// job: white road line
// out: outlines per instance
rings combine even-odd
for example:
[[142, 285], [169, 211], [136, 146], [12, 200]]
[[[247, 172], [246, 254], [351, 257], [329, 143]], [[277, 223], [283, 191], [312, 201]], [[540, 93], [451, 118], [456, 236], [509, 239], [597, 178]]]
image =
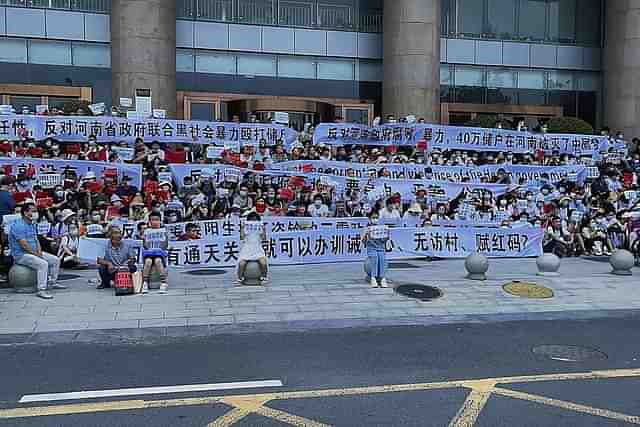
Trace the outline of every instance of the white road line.
[[24, 395], [18, 403], [45, 402], [67, 400], [76, 400], [115, 397], [148, 395], [193, 392], [200, 392], [218, 390], [228, 390], [257, 388], [278, 387], [282, 387], [283, 383], [279, 380], [266, 380], [262, 381], [255, 381], [189, 385], [169, 386], [147, 387], [104, 390], [59, 393]]

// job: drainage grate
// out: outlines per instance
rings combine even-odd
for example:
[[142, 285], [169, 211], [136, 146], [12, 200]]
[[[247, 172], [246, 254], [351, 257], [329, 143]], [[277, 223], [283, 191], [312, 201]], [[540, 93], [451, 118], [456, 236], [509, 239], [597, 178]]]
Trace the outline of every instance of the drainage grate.
[[541, 345], [533, 348], [532, 353], [546, 357], [552, 360], [568, 362], [578, 362], [590, 360], [604, 360], [608, 358], [606, 354], [596, 349], [586, 347], [567, 345]]
[[421, 267], [419, 266], [404, 262], [391, 262], [387, 265], [389, 269], [416, 269]]
[[538, 299], [545, 299], [552, 298], [554, 294], [552, 289], [533, 283], [522, 282], [518, 281], [514, 281], [504, 285], [502, 290], [512, 295], [525, 298]]
[[400, 294], [406, 296], [410, 298], [418, 299], [422, 301], [428, 301], [439, 298], [443, 294], [441, 290], [435, 287], [417, 284], [405, 284], [397, 287], [395, 291]]
[[77, 279], [82, 277], [82, 276], [74, 274], [67, 274], [63, 273], [58, 275], [58, 281], [64, 281]]
[[215, 269], [200, 269], [196, 270], [191, 270], [184, 273], [184, 274], [196, 276], [213, 276], [218, 275], [225, 274], [225, 270]]

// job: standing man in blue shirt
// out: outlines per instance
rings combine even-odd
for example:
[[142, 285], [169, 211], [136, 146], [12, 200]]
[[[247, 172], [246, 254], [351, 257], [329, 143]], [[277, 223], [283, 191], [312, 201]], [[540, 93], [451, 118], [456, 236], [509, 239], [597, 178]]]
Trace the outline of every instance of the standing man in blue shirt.
[[9, 235], [9, 242], [11, 253], [16, 264], [22, 265], [33, 269], [37, 271], [37, 296], [44, 299], [52, 299], [53, 297], [48, 291], [49, 288], [54, 289], [66, 289], [65, 286], [57, 284], [57, 280], [59, 271], [59, 260], [56, 256], [43, 252], [38, 240], [36, 224], [38, 220], [38, 212], [34, 203], [27, 202], [21, 208], [21, 219], [17, 220], [11, 227]]

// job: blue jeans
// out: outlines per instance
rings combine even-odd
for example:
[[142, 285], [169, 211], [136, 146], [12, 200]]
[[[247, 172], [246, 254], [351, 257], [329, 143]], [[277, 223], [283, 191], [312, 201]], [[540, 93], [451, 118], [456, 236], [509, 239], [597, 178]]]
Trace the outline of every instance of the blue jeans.
[[384, 250], [376, 250], [368, 249], [367, 253], [371, 277], [374, 278], [381, 279], [385, 277], [386, 269], [386, 254]]

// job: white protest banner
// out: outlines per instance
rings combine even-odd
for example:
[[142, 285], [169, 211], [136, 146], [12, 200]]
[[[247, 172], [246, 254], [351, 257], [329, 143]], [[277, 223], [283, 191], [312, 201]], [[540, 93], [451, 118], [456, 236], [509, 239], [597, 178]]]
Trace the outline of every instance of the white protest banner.
[[367, 228], [369, 236], [373, 239], [385, 239], [389, 237], [389, 228], [383, 225], [378, 225], [376, 226], [370, 226]]
[[556, 152], [572, 154], [590, 154], [609, 143], [607, 137], [592, 135], [576, 135], [535, 133], [519, 131], [426, 124], [387, 124], [375, 127], [346, 123], [322, 123], [316, 127], [314, 134], [314, 144], [341, 145], [373, 145], [416, 146], [419, 140], [428, 141], [428, 150], [442, 149], [455, 150], [498, 151], [518, 153], [534, 153], [541, 150], [547, 153]]
[[262, 222], [258, 221], [247, 221], [245, 222], [244, 223], [244, 227], [245, 233], [249, 234], [250, 233], [259, 233], [263, 230], [263, 226]]
[[103, 115], [105, 111], [105, 104], [106, 103], [103, 102], [89, 105], [89, 108], [94, 115], [97, 116]]
[[[427, 228], [392, 228], [386, 244], [386, 251], [390, 259], [397, 259], [418, 257], [463, 258], [472, 253], [480, 253], [490, 257], [538, 257], [542, 252], [543, 229], [538, 228], [457, 228], [431, 227]], [[363, 230], [314, 230], [280, 234], [267, 237], [263, 242], [263, 247], [271, 265], [287, 265], [360, 261], [364, 259], [365, 252], [362, 240]], [[232, 267], [237, 265], [241, 244], [238, 233], [232, 236], [219, 238], [215, 240], [199, 240], [171, 242], [167, 252], [167, 261], [170, 268]], [[83, 260], [95, 260], [101, 249], [90, 239], [81, 239], [79, 253]], [[141, 242], [134, 240], [134, 247], [139, 254]], [[102, 245], [107, 245], [104, 238]]]
[[37, 141], [48, 137], [67, 142], [85, 142], [91, 134], [100, 142], [123, 141], [132, 143], [138, 138], [153, 140], [165, 143], [198, 144], [217, 144], [222, 146], [226, 143], [244, 144], [252, 142], [269, 145], [294, 143], [297, 138], [297, 132], [285, 126], [274, 124], [213, 122], [161, 119], [138, 117], [138, 113], [130, 111], [126, 114], [132, 113], [130, 118], [107, 117], [61, 116], [16, 115], [0, 117], [0, 139], [18, 139], [21, 129], [27, 129]]

